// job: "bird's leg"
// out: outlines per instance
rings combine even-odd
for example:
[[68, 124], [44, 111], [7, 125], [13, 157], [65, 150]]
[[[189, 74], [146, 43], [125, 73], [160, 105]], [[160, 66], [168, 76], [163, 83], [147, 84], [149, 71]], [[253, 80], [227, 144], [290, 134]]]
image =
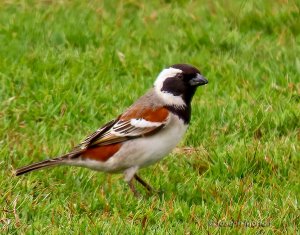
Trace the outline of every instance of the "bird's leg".
[[134, 185], [134, 176], [138, 169], [138, 167], [136, 166], [132, 166], [134, 167], [129, 168], [124, 171], [124, 179], [128, 184], [130, 188], [134, 195], [134, 196], [139, 197], [140, 195], [136, 189]]
[[153, 190], [153, 188], [141, 178], [136, 174], [135, 173], [134, 177], [136, 180], [148, 190], [148, 192], [152, 192]]
[[140, 197], [140, 195], [138, 191], [136, 189], [134, 185], [134, 179], [132, 178], [128, 183], [129, 186], [135, 197]]

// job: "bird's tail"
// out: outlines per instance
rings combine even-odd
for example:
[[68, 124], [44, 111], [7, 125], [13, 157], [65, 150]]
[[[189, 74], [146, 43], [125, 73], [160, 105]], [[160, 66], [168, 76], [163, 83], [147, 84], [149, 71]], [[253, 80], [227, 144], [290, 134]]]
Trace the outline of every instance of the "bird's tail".
[[17, 176], [22, 175], [29, 172], [40, 169], [53, 166], [60, 165], [64, 164], [67, 156], [66, 155], [64, 156], [55, 158], [47, 160], [46, 160], [40, 162], [34, 163], [30, 165], [20, 168], [15, 171], [15, 175]]

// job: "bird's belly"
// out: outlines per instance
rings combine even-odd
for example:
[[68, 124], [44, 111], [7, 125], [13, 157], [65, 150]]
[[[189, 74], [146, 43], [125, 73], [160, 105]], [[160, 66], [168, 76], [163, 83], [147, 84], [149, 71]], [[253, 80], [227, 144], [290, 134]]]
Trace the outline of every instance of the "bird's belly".
[[123, 170], [133, 166], [144, 167], [152, 164], [158, 161], [166, 155], [171, 152], [173, 148], [177, 145], [186, 131], [187, 127], [182, 121], [176, 117], [171, 120], [172, 123], [158, 133], [151, 136], [134, 139], [130, 141], [125, 142], [119, 152], [118, 152], [111, 158], [107, 162], [111, 169]]

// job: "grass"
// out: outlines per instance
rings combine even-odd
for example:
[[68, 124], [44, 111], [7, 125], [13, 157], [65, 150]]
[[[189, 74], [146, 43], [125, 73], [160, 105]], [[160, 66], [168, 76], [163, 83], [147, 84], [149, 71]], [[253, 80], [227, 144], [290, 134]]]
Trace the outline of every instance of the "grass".
[[[7, 0], [0, 3], [0, 203], [0, 232], [6, 234], [217, 234], [296, 234], [299, 230], [299, 203], [300, 187], [299, 180], [300, 156], [299, 152], [300, 88], [300, 1], [277, 0], [273, 1], [153, 1], [143, 2], [134, 0], [128, 1], [19, 1]], [[74, 167], [62, 167], [36, 172], [23, 177], [13, 177], [13, 169], [39, 160], [67, 152], [87, 135], [120, 113], [151, 86], [158, 72], [165, 66], [182, 62], [197, 65], [209, 80], [208, 86], [199, 89], [193, 101], [193, 113], [191, 125], [179, 148], [159, 163], [140, 172], [143, 177], [156, 188], [164, 192], [136, 200], [132, 195], [120, 175], [108, 175]]]

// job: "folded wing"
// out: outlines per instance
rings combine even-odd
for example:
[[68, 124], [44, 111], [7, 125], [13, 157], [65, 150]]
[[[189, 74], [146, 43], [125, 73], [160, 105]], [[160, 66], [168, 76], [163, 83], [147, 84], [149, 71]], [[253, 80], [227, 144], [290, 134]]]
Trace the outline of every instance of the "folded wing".
[[130, 109], [122, 115], [115, 120], [108, 123], [89, 136], [78, 146], [73, 151], [83, 151], [87, 149], [97, 147], [110, 145], [123, 142], [130, 139], [137, 138], [154, 134], [166, 125], [169, 120], [169, 111], [163, 107], [157, 108], [146, 108], [142, 109], [138, 108], [134, 109]]

